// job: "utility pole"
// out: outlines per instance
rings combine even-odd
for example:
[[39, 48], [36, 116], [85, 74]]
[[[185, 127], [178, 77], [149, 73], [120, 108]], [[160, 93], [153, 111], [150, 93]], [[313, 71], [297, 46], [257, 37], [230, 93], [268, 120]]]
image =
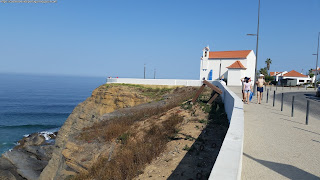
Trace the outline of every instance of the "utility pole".
[[146, 64], [144, 64], [144, 80], [146, 77]]
[[[259, 0], [258, 11], [258, 19], [257, 32], [257, 36], [256, 51], [256, 56], [255, 71], [255, 81], [257, 81], [257, 70], [258, 54], [258, 50], [259, 34], [259, 25], [260, 9], [260, 0]], [[254, 82], [254, 89], [253, 91], [255, 96], [256, 94], [256, 82]]]
[[314, 88], [316, 89], [317, 78], [318, 72], [318, 63], [319, 49], [319, 43], [320, 31], [318, 34], [318, 40], [317, 53], [316, 54], [312, 54], [317, 56], [316, 61], [315, 77]]
[[259, 0], [258, 9], [258, 21], [257, 30], [257, 34], [246, 34], [250, 36], [255, 36], [257, 37], [256, 48], [256, 60], [255, 67], [254, 82], [254, 87], [253, 92], [255, 96], [256, 94], [256, 88], [257, 74], [257, 70], [258, 54], [258, 50], [259, 34], [259, 26], [260, 10], [260, 0]]

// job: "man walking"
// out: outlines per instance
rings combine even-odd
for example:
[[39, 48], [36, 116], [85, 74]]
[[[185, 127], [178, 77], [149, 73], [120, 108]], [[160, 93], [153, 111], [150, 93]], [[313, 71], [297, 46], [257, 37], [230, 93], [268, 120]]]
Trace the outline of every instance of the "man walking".
[[265, 76], [262, 74], [261, 73], [256, 83], [257, 85], [257, 103], [260, 104], [261, 104], [262, 97], [263, 93], [263, 88], [265, 81], [263, 78]]

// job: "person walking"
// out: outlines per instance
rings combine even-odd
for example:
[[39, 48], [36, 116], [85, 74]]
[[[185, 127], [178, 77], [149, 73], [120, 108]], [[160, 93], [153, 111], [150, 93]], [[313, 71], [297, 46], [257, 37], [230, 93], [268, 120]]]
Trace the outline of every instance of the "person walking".
[[251, 89], [252, 91], [252, 86], [250, 82], [249, 83], [249, 79], [245, 79], [244, 86], [243, 84], [243, 89], [245, 97], [245, 101], [244, 102], [245, 104], [249, 104], [249, 98]]
[[245, 77], [240, 79], [242, 86], [241, 91], [242, 89], [242, 101], [245, 102], [245, 98], [244, 89], [244, 83], [246, 79], [247, 79], [249, 78]]
[[263, 79], [264, 75], [262, 74], [261, 73], [256, 83], [257, 85], [257, 103], [260, 104], [261, 104], [262, 97], [263, 93], [263, 86], [265, 82], [264, 77]]

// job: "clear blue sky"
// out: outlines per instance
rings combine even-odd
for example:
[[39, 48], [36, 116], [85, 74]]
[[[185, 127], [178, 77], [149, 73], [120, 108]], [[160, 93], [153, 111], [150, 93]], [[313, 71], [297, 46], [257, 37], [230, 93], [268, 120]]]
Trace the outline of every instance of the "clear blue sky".
[[[184, 0], [132, 0], [128, 1], [86, 0], [59, 0], [54, 4], [8, 4], [0, 3], [0, 72], [5, 73], [10, 72], [19, 73], [52, 74], [91, 76], [143, 77], [143, 66], [146, 62], [147, 70], [147, 77], [153, 78], [153, 69], [157, 68], [157, 78], [179, 78], [198, 79], [199, 75], [200, 57], [204, 46], [209, 45], [212, 51], [255, 49], [256, 43], [255, 37], [245, 35], [249, 33], [256, 33], [258, 0], [218, 0], [206, 1]], [[268, 58], [272, 59], [271, 71], [296, 70], [305, 72], [311, 68], [315, 68], [316, 57], [311, 54], [316, 53], [317, 43], [317, 34], [320, 30], [320, 0], [261, 0], [260, 33], [258, 68], [265, 66], [264, 61]]]

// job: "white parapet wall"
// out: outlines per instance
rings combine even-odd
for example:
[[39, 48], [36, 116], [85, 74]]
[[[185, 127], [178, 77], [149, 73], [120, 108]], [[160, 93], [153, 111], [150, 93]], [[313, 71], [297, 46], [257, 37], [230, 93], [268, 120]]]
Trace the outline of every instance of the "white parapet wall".
[[[210, 175], [209, 180], [241, 180], [242, 160], [243, 148], [244, 126], [244, 118], [243, 103], [239, 97], [227, 87], [223, 81], [208, 81], [221, 89], [223, 93], [221, 95], [222, 99], [224, 103], [224, 107], [229, 121], [230, 122], [228, 130], [216, 161]], [[171, 79], [143, 79], [121, 78], [108, 78], [107, 83], [143, 84], [148, 85], [167, 85], [172, 86], [178, 85], [187, 86], [200, 86], [203, 84], [201, 80], [193, 80]]]
[[222, 97], [229, 122], [230, 122], [229, 127], [218, 156], [215, 163], [210, 175], [209, 180], [241, 180], [242, 162], [244, 130], [244, 118], [243, 103], [241, 99], [233, 92], [226, 86], [224, 82], [214, 81], [213, 84], [218, 87], [223, 91]]
[[108, 83], [106, 84], [113, 83], [119, 83], [132, 84], [136, 84], [155, 85], [161, 85], [178, 86], [200, 86], [202, 85], [202, 81], [200, 80], [193, 80], [175, 79], [143, 79], [125, 78], [108, 78], [106, 82]]

